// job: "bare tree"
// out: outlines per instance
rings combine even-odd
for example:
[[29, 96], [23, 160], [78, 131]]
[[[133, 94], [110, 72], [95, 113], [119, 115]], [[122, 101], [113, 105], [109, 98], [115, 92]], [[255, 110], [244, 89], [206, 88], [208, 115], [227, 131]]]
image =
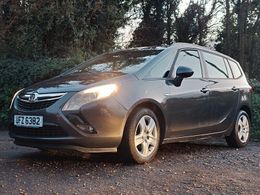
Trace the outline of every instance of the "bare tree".
[[218, 2], [217, 0], [213, 0], [211, 8], [209, 12], [207, 14], [206, 5], [210, 1], [206, 0], [202, 0], [198, 2], [191, 1], [188, 7], [182, 15], [180, 17], [177, 11], [175, 11], [175, 19], [176, 17], [175, 26], [176, 30], [175, 35], [176, 41], [186, 42], [197, 43], [201, 45], [205, 45], [205, 40], [209, 32], [209, 27], [210, 29], [209, 23], [213, 17], [216, 13], [216, 9]]
[[225, 49], [226, 47], [227, 53], [229, 56], [231, 53], [231, 43], [230, 45], [231, 41], [230, 42], [231, 34], [231, 21], [230, 16], [231, 18], [230, 9], [230, 0], [225, 0], [226, 13], [225, 20], [225, 28], [226, 40], [224, 44]]
[[166, 3], [166, 44], [169, 45], [172, 43], [172, 37], [174, 29], [172, 28], [174, 28], [173, 24], [174, 13], [177, 9], [180, 2], [180, 0], [167, 0]]

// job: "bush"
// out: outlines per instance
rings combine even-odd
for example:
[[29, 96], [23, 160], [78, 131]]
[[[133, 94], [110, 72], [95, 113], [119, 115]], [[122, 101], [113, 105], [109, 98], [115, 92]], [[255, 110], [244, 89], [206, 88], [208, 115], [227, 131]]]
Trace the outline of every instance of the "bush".
[[92, 1], [80, 0], [66, 1], [62, 0], [56, 1], [50, 0], [38, 1], [40, 0], [20, 1], [0, 0], [0, 53], [10, 57], [37, 58], [40, 56], [63, 57], [67, 57], [72, 49], [76, 48], [85, 54], [90, 52], [101, 53], [110, 49], [114, 44], [114, 40], [117, 35], [117, 29], [123, 26], [126, 21], [124, 17], [130, 6], [128, 1], [120, 1], [116, 0], [104, 1]]
[[33, 60], [9, 59], [0, 59], [0, 87], [1, 85], [0, 92], [0, 126], [6, 124], [8, 117], [8, 113], [9, 107], [12, 97], [16, 91], [32, 84], [49, 78], [59, 74], [63, 71], [77, 64], [83, 60], [79, 57], [74, 58], [66, 59], [57, 59], [43, 58], [35, 61]]
[[252, 117], [253, 115], [252, 120], [252, 132], [254, 133], [252, 133], [254, 137], [256, 137], [260, 138], [260, 94], [258, 93], [254, 93], [252, 97], [252, 106], [253, 108]]

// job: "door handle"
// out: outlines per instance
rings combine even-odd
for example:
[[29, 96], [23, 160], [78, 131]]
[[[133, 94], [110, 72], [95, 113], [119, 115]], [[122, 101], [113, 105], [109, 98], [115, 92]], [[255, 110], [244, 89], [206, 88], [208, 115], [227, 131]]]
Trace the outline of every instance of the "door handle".
[[234, 86], [232, 87], [232, 91], [238, 91], [240, 89]]
[[202, 88], [200, 91], [203, 93], [206, 93], [210, 90], [207, 88]]

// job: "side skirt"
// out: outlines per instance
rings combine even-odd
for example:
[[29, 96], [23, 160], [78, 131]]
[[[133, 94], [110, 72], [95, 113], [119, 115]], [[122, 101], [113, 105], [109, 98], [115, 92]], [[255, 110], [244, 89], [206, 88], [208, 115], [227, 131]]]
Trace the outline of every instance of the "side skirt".
[[224, 137], [228, 135], [229, 133], [229, 129], [226, 129], [226, 130], [219, 132], [210, 133], [206, 134], [202, 134], [190, 136], [178, 137], [169, 138], [165, 138], [162, 143], [162, 144], [178, 142], [184, 142], [188, 141], [201, 140], [208, 139], [216, 137]]

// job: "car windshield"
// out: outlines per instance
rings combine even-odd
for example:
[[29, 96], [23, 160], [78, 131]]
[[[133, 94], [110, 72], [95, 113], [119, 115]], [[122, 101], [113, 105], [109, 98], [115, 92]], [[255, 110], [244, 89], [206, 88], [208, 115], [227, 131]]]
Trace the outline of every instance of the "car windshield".
[[140, 50], [134, 49], [136, 50], [128, 50], [105, 54], [98, 56], [91, 60], [83, 63], [71, 70], [66, 73], [70, 74], [72, 73], [89, 72], [114, 72], [131, 73], [135, 72], [139, 70], [153, 58], [160, 53], [164, 49], [158, 49]]

